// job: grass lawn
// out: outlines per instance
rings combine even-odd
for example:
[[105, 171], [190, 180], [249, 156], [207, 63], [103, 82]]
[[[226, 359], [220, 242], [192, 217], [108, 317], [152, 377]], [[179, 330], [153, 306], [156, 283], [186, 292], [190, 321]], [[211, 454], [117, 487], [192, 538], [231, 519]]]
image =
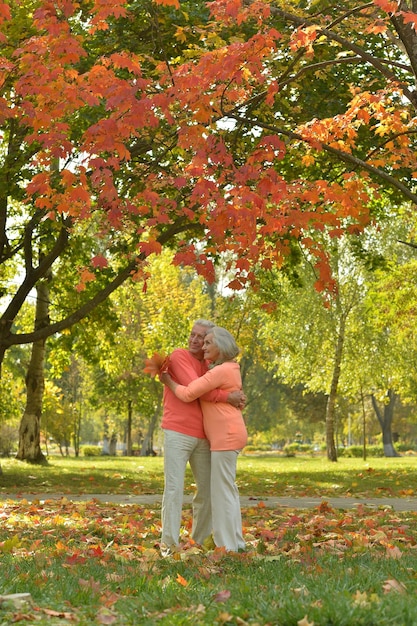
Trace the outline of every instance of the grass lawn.
[[[160, 506], [116, 505], [102, 504], [94, 500], [75, 503], [66, 498], [32, 503], [7, 500], [0, 504], [0, 595], [30, 593], [28, 602], [15, 599], [0, 600], [0, 626], [16, 623], [47, 625], [179, 625], [346, 626], [415, 626], [417, 622], [417, 513], [397, 513], [389, 508], [372, 509], [360, 506], [352, 511], [334, 510], [324, 503], [313, 510], [267, 508], [260, 503], [242, 510], [247, 553], [226, 555], [222, 550], [203, 549], [190, 542], [191, 514], [188, 506], [184, 508], [182, 548], [173, 558], [161, 559], [157, 546], [160, 534]], [[412, 458], [355, 460], [342, 459], [335, 465], [321, 458], [264, 458], [244, 456], [238, 462], [239, 487], [242, 495], [315, 495], [414, 496], [417, 482], [417, 460]], [[102, 457], [95, 459], [50, 459], [50, 467], [34, 467], [4, 459], [0, 482], [2, 494], [14, 492], [109, 493], [162, 493], [162, 458], [113, 459]], [[192, 491], [191, 477], [187, 477], [187, 490]]]
[[[291, 458], [272, 456], [261, 457], [241, 455], [238, 461], [238, 484], [241, 495], [266, 497], [271, 496], [334, 496], [379, 497], [385, 496], [412, 497], [417, 493], [417, 457], [379, 458], [364, 460], [342, 458], [335, 464], [324, 458], [297, 457]], [[87, 493], [147, 494], [162, 493], [163, 483], [163, 459], [159, 457], [66, 457], [50, 457], [48, 466], [30, 466], [12, 459], [2, 459], [3, 474], [0, 478], [0, 493], [38, 492], [74, 494]], [[193, 492], [192, 474], [187, 472], [186, 491]]]

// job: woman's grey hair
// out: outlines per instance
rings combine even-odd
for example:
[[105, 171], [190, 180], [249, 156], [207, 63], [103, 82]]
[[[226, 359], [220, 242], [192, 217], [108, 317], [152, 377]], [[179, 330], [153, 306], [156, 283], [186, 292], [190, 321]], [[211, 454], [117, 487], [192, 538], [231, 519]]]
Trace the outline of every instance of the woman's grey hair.
[[209, 330], [209, 333], [213, 335], [213, 341], [219, 350], [222, 361], [229, 361], [235, 359], [238, 355], [240, 351], [233, 336], [223, 327], [215, 326]]

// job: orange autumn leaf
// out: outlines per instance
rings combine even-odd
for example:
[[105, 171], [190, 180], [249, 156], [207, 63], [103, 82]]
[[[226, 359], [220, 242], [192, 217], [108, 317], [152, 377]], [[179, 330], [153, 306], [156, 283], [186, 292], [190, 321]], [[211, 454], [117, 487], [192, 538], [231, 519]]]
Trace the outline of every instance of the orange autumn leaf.
[[415, 30], [417, 27], [417, 14], [415, 13], [407, 12], [403, 12], [403, 16], [404, 23], [408, 24], [412, 24], [412, 28]]
[[177, 582], [181, 585], [185, 587], [188, 586], [188, 581], [178, 573], [177, 575], [176, 582]]
[[180, 7], [179, 0], [154, 0], [155, 4], [156, 4], [164, 6], [172, 6], [177, 9], [181, 8]]
[[168, 362], [168, 357], [163, 353], [160, 354], [155, 352], [150, 358], [145, 358], [145, 367], [143, 368], [143, 372], [152, 376], [150, 377], [155, 377], [160, 372], [162, 368], [167, 366]]

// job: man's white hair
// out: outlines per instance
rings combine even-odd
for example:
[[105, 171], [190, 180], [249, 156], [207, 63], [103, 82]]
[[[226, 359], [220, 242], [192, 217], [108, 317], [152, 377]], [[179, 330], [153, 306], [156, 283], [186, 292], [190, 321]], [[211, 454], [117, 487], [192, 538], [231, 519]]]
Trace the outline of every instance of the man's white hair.
[[215, 323], [205, 319], [200, 319], [196, 321], [195, 321], [193, 325], [194, 326], [200, 326], [208, 328], [212, 328], [215, 327]]

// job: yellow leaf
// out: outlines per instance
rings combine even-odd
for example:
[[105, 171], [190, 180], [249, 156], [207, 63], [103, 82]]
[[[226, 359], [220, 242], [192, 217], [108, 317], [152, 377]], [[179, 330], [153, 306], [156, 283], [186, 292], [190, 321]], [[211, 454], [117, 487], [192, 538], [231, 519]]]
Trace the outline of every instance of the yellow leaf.
[[303, 619], [298, 621], [297, 624], [297, 626], [314, 626], [314, 622], [309, 622], [307, 616], [307, 614]]
[[361, 592], [357, 590], [354, 596], [353, 601], [355, 605], [362, 606], [362, 607], [367, 605], [368, 603], [368, 596], [366, 592]]
[[301, 160], [302, 160], [302, 164], [307, 167], [311, 165], [314, 165], [315, 161], [315, 158], [310, 154], [306, 154], [308, 155], [304, 155]]
[[8, 539], [7, 538], [4, 542], [0, 543], [0, 552], [7, 553], [9, 553], [13, 551], [13, 549], [19, 547], [20, 543], [20, 538], [16, 535], [13, 536]]
[[184, 43], [187, 39], [185, 32], [185, 29], [182, 27], [177, 27], [177, 29], [174, 35], [175, 38], [179, 41]]
[[210, 535], [204, 540], [203, 544], [203, 548], [207, 551], [214, 550], [216, 546], [215, 545], [214, 540], [212, 535]]

